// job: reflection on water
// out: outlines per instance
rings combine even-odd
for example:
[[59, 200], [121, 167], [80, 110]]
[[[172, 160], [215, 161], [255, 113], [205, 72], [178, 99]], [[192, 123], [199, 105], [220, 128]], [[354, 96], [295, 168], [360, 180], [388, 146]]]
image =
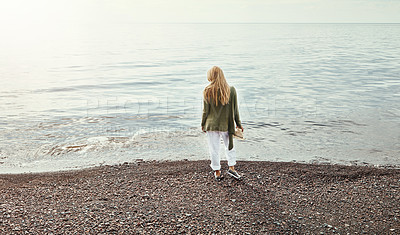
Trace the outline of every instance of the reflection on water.
[[45, 171], [116, 163], [140, 158], [165, 160], [186, 159], [207, 159], [207, 147], [199, 127], [202, 108], [201, 91], [207, 84], [205, 73], [214, 64], [223, 68], [230, 84], [238, 90], [241, 117], [245, 127], [246, 140], [237, 142], [239, 158], [243, 160], [258, 160], [320, 162], [347, 164], [400, 165], [400, 24], [296, 24], [218, 25], [186, 24], [162, 25], [123, 25], [90, 26], [72, 35], [70, 31], [63, 35], [42, 35], [50, 43], [37, 45], [29, 41], [11, 48], [1, 43], [0, 68], [0, 168], [0, 172]]

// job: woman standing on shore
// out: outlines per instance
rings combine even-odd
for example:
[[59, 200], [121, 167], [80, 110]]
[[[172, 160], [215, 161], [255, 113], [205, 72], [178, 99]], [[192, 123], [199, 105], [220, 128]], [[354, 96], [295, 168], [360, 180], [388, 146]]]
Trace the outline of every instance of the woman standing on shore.
[[236, 153], [233, 147], [233, 135], [235, 132], [235, 127], [234, 123], [236, 123], [237, 127], [243, 131], [239, 115], [236, 90], [233, 86], [229, 86], [225, 78], [222, 70], [218, 67], [214, 65], [207, 73], [207, 78], [210, 83], [203, 91], [203, 96], [204, 102], [201, 127], [203, 131], [206, 132], [207, 136], [211, 161], [210, 165], [214, 172], [215, 179], [219, 181], [222, 179], [219, 153], [220, 139], [222, 137], [225, 147], [227, 160], [229, 168], [226, 174], [228, 174], [236, 179], [241, 179], [241, 177], [235, 169], [236, 161]]

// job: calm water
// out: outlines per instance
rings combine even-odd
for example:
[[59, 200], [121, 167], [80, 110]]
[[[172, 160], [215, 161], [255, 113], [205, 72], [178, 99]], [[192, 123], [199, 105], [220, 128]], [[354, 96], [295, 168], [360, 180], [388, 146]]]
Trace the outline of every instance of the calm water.
[[229, 83], [237, 88], [242, 121], [245, 128], [246, 141], [236, 141], [238, 160], [298, 161], [303, 162], [400, 166], [400, 24], [121, 24], [117, 25], [82, 25], [71, 28], [48, 29], [45, 33], [17, 37], [11, 32], [5, 33], [0, 40], [0, 173], [73, 169], [104, 164], [112, 164], [139, 159], [173, 160], [182, 159], [208, 159], [207, 143], [199, 128], [202, 108], [201, 91], [207, 85], [206, 72], [213, 65], [221, 66]]

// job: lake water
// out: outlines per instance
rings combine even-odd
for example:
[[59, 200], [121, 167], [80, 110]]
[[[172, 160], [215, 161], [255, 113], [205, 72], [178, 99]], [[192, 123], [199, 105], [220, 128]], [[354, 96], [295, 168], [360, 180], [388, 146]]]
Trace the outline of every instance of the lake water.
[[4, 32], [0, 41], [0, 173], [33, 172], [76, 169], [105, 164], [116, 164], [137, 159], [152, 160], [209, 159], [205, 136], [200, 129], [202, 106], [202, 90], [207, 84], [206, 71], [215, 64], [223, 69], [229, 84], [235, 86], [238, 92], [239, 106], [246, 140], [234, 142], [239, 160], [295, 161], [309, 163], [325, 163], [351, 165], [373, 165], [400, 167], [400, 24], [111, 24], [107, 25], [80, 25], [69, 27], [50, 28], [38, 33]]

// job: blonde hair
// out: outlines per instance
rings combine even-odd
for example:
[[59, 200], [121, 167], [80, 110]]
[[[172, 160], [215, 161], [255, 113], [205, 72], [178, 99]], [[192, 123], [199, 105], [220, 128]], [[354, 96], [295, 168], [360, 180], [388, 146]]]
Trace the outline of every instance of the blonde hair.
[[205, 88], [203, 93], [204, 97], [204, 99], [208, 102], [214, 101], [216, 106], [218, 106], [219, 101], [222, 105], [226, 105], [229, 101], [230, 95], [230, 88], [224, 76], [222, 69], [216, 66], [213, 66], [212, 68], [208, 70], [207, 74], [207, 78], [211, 83]]

